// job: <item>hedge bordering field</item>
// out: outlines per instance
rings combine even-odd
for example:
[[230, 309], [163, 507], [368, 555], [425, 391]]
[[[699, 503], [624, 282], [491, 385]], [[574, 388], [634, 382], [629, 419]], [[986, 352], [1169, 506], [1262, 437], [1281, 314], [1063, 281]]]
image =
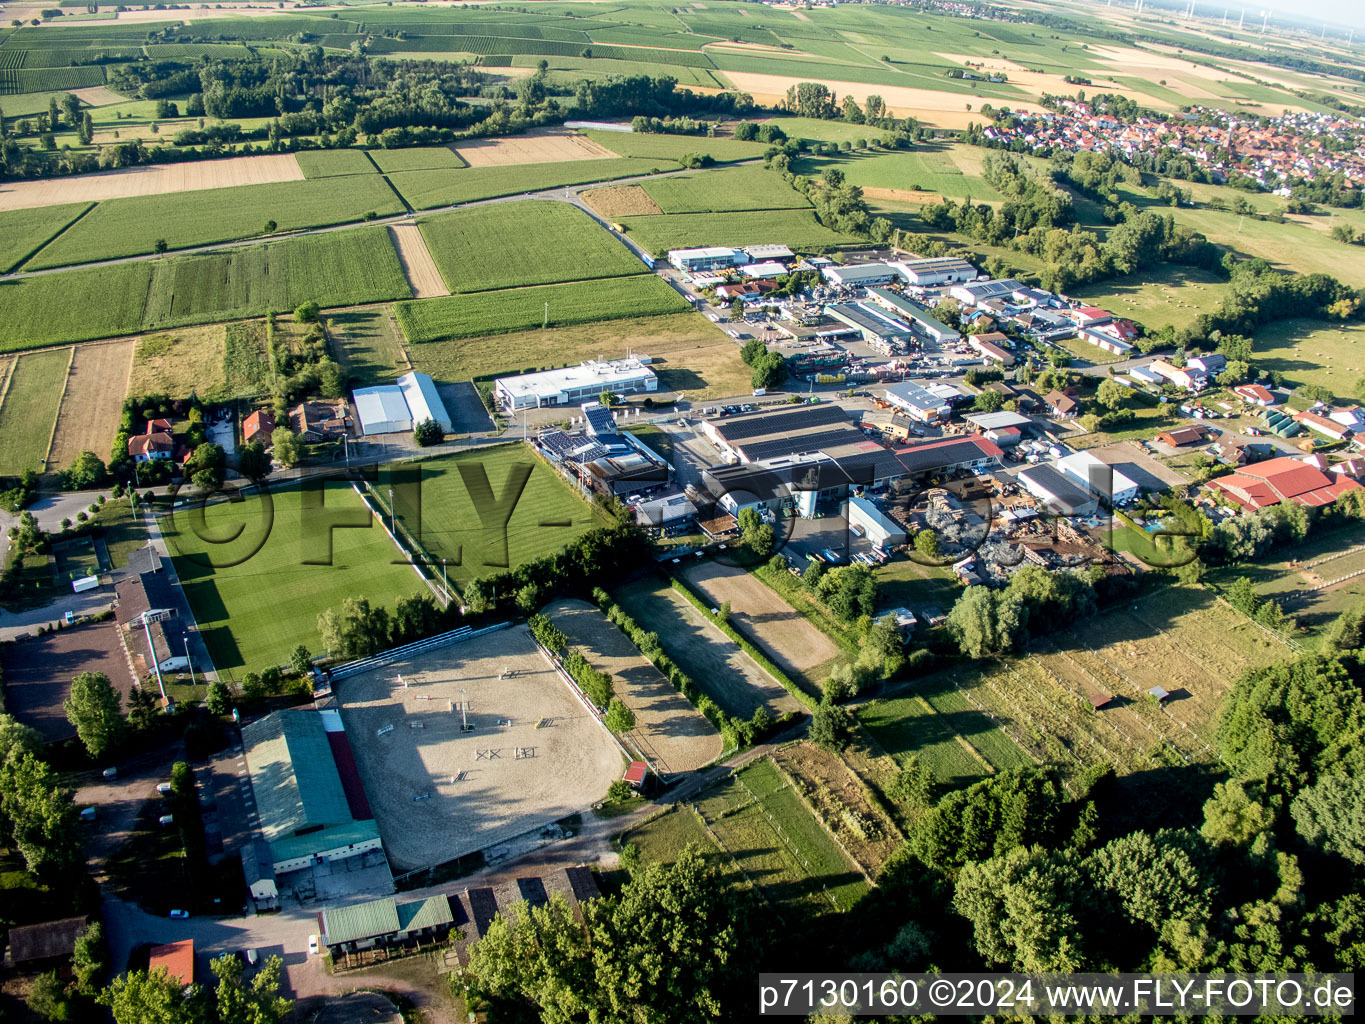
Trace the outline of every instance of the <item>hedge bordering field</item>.
[[729, 623], [712, 615], [706, 603], [677, 577], [670, 577], [671, 587], [680, 594], [733, 641], [761, 667], [771, 675], [797, 700], [805, 707], [815, 709], [819, 702], [802, 688]]

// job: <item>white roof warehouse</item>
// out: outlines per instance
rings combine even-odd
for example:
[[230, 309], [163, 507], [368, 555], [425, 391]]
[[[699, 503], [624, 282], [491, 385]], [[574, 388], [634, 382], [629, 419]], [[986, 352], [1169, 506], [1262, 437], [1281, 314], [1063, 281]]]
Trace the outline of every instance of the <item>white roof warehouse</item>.
[[395, 384], [358, 389], [353, 392], [356, 410], [363, 434], [370, 435], [409, 431], [418, 423], [427, 419], [434, 420], [446, 434], [452, 431], [452, 424], [431, 377], [422, 373], [412, 372], [399, 378]]
[[596, 400], [601, 392], [610, 391], [619, 394], [654, 392], [658, 390], [658, 377], [640, 358], [633, 357], [614, 361], [590, 360], [576, 366], [496, 379], [495, 396], [500, 407], [510, 412], [545, 406], [581, 405], [585, 401]]

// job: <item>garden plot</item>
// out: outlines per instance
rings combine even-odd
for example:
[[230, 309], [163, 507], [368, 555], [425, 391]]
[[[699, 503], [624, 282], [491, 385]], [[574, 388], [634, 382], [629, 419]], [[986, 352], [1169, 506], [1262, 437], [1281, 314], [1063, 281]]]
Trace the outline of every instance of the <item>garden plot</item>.
[[624, 760], [616, 743], [541, 654], [523, 626], [516, 626], [398, 661], [337, 684], [342, 717], [390, 861], [401, 870], [433, 866], [509, 839], [590, 807], [621, 774]]

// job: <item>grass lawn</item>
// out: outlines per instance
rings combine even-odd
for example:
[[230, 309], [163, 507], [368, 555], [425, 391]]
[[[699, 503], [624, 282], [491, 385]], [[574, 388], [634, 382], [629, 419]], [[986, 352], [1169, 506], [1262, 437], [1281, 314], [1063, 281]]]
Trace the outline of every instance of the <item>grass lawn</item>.
[[[395, 491], [399, 522], [415, 533], [420, 518], [420, 539], [434, 559], [448, 558], [447, 572], [452, 583], [463, 583], [558, 551], [577, 537], [601, 523], [593, 508], [525, 446], [517, 442], [422, 461], [421, 506], [412, 500], [413, 492]], [[505, 535], [498, 529], [485, 530], [461, 472], [481, 465], [496, 501], [510, 500], [508, 486], [517, 465], [530, 467], [530, 474], [506, 524]]]
[[810, 202], [773, 171], [760, 167], [746, 166], [688, 176], [676, 176], [644, 182], [643, 189], [664, 213], [681, 213], [810, 208]]
[[[1212, 273], [1197, 268], [1166, 264], [1150, 268], [1130, 276], [1092, 284], [1072, 291], [1072, 297], [1082, 298], [1118, 316], [1134, 320], [1152, 333], [1169, 323], [1178, 328], [1189, 326], [1200, 313], [1211, 313], [1220, 308], [1227, 290], [1227, 283]], [[1083, 344], [1082, 348], [1094, 348]]]
[[898, 558], [874, 569], [878, 585], [877, 612], [882, 613], [894, 607], [908, 607], [918, 615], [924, 609], [934, 607], [945, 613], [949, 611], [962, 589], [949, 567], [922, 565], [907, 558]]
[[[237, 503], [219, 502], [208, 507], [197, 532], [191, 508], [160, 519], [183, 587], [217, 669], [235, 674], [286, 663], [290, 651], [301, 642], [321, 654], [316, 622], [319, 614], [352, 596], [367, 596], [372, 604], [392, 607], [397, 598], [427, 589], [411, 566], [401, 562], [401, 554], [376, 521], [366, 529], [337, 529], [331, 532], [332, 558], [330, 565], [305, 565], [304, 535], [318, 536], [317, 524], [305, 522], [298, 488], [274, 490], [269, 496], [274, 518], [260, 496]], [[326, 507], [340, 513], [364, 516], [364, 505], [347, 483], [329, 480], [325, 492]], [[213, 542], [232, 535], [239, 525], [243, 529], [229, 544]]]
[[464, 209], [422, 219], [421, 232], [439, 271], [451, 292], [460, 293], [571, 281], [637, 275], [647, 268], [619, 240], [580, 209], [565, 203], [547, 201], [503, 203]]
[[129, 385], [129, 393], [141, 395], [151, 394], [188, 395], [192, 389], [202, 395], [212, 394], [225, 385], [225, 325], [218, 324], [187, 327], [141, 337], [137, 342]]
[[62, 205], [12, 211], [0, 214], [0, 273], [11, 271], [93, 205], [89, 203], [72, 203]]
[[1333, 240], [1326, 231], [1293, 222], [1278, 224], [1224, 211], [1179, 208], [1172, 211], [1177, 222], [1187, 224], [1203, 232], [1210, 240], [1249, 255], [1262, 257], [1283, 267], [1306, 273], [1326, 273], [1345, 281], [1365, 280], [1365, 247], [1349, 245]]
[[331, 350], [350, 376], [354, 388], [389, 383], [409, 371], [403, 356], [403, 338], [389, 306], [370, 306], [332, 312], [327, 318], [335, 329], [331, 337]]
[[1103, 365], [1120, 361], [1128, 357], [1115, 354], [1090, 343], [1079, 338], [1056, 339], [1051, 343], [1060, 347], [1078, 359], [1091, 364]]
[[890, 189], [909, 192], [929, 192], [955, 199], [970, 197], [976, 202], [998, 202], [1004, 198], [980, 176], [980, 158], [968, 147], [957, 146], [938, 149], [890, 152], [861, 152], [833, 157], [805, 157], [799, 161], [801, 173], [820, 175], [831, 166], [843, 170], [849, 182], [867, 188]]
[[510, 289], [397, 303], [396, 316], [407, 340], [418, 344], [529, 330], [539, 325], [570, 326], [614, 319], [682, 312], [688, 308], [688, 302], [658, 276], [645, 275]]
[[1358, 323], [1331, 323], [1313, 320], [1292, 319], [1279, 321], [1261, 327], [1255, 332], [1253, 350], [1257, 366], [1265, 370], [1278, 370], [1293, 384], [1315, 384], [1329, 388], [1340, 397], [1355, 397], [1358, 393], [1357, 383], [1365, 374], [1365, 326]]
[[736, 247], [763, 243], [775, 237], [794, 249], [809, 250], [826, 249], [854, 243], [857, 239], [839, 233], [819, 223], [811, 210], [788, 210], [632, 216], [622, 219], [621, 224], [636, 242], [657, 256], [675, 248], [720, 245]]
[[29, 469], [42, 472], [72, 356], [71, 348], [27, 354], [18, 358], [11, 369], [0, 410], [0, 476], [17, 476]]
[[739, 358], [739, 345], [706, 318], [698, 313], [676, 313], [644, 318], [636, 317], [588, 324], [415, 345], [408, 350], [415, 367], [441, 381], [465, 380], [477, 376], [500, 375], [577, 363], [600, 356], [619, 359], [629, 351], [646, 352], [655, 360], [650, 366], [659, 375], [661, 390], [686, 391], [692, 399], [708, 399], [749, 393], [752, 371]]
[[[884, 750], [901, 762], [915, 754], [931, 771], [937, 783], [955, 788], [969, 784], [989, 774], [988, 767], [974, 747], [959, 735], [961, 723], [938, 713], [923, 696], [916, 695], [890, 699], [876, 699], [859, 709], [858, 716]], [[978, 715], [988, 725], [990, 720]]]

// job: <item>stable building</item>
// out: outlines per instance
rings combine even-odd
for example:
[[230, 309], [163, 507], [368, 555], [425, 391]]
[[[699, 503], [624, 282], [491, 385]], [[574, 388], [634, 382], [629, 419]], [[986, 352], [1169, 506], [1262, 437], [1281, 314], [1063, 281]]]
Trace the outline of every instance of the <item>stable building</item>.
[[392, 896], [344, 907], [323, 909], [320, 913], [322, 928], [320, 941], [334, 957], [379, 947], [420, 946], [426, 942], [433, 944], [444, 941], [456, 921], [447, 895], [439, 894], [427, 898], [399, 903]]
[[1329, 505], [1346, 492], [1360, 489], [1361, 485], [1349, 476], [1326, 473], [1314, 466], [1291, 457], [1280, 457], [1240, 469], [1234, 473], [1208, 481], [1205, 487], [1249, 511], [1256, 511], [1288, 500], [1313, 508]]
[[643, 359], [635, 356], [618, 360], [588, 360], [577, 366], [500, 378], [495, 381], [495, 399], [501, 409], [511, 412], [534, 408], [579, 405], [587, 401], [595, 401], [604, 390], [620, 395], [653, 393], [658, 390], [658, 377]]
[[[247, 765], [258, 812], [260, 832], [269, 847], [272, 871], [277, 877], [310, 869], [328, 861], [332, 870], [387, 866], [380, 835], [364, 794], [338, 712], [299, 708], [277, 711], [241, 727]], [[344, 780], [338, 767], [345, 766], [348, 774]]]

